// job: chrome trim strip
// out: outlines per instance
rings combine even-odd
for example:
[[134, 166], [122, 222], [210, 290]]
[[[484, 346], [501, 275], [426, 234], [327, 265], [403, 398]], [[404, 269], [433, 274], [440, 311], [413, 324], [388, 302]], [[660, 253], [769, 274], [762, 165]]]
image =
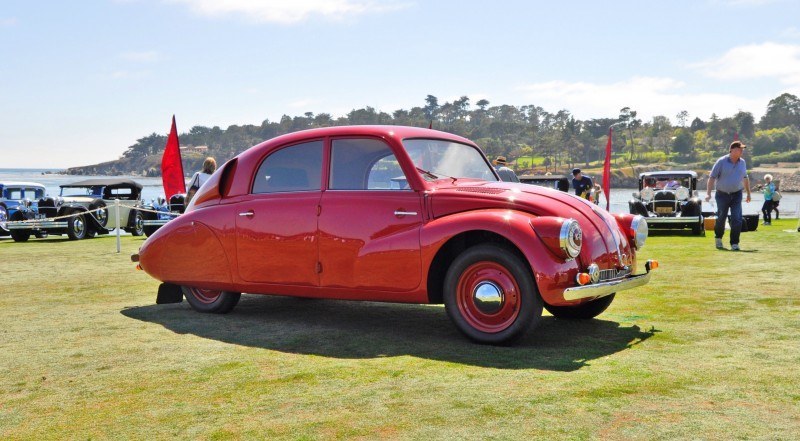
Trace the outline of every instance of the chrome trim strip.
[[44, 222], [24, 221], [17, 221], [13, 222], [9, 222], [6, 229], [13, 230], [40, 229], [41, 228], [67, 228], [68, 224], [67, 222], [60, 222], [48, 221]]
[[685, 217], [661, 217], [645, 218], [648, 224], [671, 223], [697, 223], [701, 221], [702, 216], [689, 216]]
[[565, 300], [575, 300], [587, 298], [608, 296], [614, 293], [638, 287], [646, 284], [649, 282], [652, 272], [648, 271], [647, 273], [628, 278], [595, 284], [568, 288], [564, 291], [563, 296]]
[[167, 225], [165, 224], [171, 220], [144, 220], [143, 223], [144, 226], [160, 226]]

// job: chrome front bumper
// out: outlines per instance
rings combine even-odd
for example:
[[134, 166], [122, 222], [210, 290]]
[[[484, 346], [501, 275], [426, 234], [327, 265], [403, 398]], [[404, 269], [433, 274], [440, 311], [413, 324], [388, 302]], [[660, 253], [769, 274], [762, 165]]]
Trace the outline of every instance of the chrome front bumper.
[[691, 224], [698, 223], [703, 221], [703, 216], [688, 216], [686, 217], [657, 217], [645, 218], [648, 225], [655, 224]]
[[564, 299], [569, 301], [587, 298], [597, 298], [607, 296], [617, 292], [634, 288], [647, 284], [649, 282], [652, 272], [649, 265], [645, 265], [646, 273], [621, 279], [598, 283], [568, 288], [564, 291], [563, 295]]

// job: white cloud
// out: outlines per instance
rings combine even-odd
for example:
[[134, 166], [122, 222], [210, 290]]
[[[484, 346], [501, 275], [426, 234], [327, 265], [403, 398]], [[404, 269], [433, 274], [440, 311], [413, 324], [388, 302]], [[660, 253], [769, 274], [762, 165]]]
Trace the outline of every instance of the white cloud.
[[187, 4], [191, 9], [200, 14], [213, 17], [231, 15], [240, 15], [251, 21], [286, 24], [293, 24], [317, 16], [335, 20], [370, 13], [377, 13], [391, 11], [406, 8], [407, 4], [394, 1], [356, 0], [231, 0], [224, 1], [213, 0], [167, 0], [172, 2]]
[[0, 18], [0, 27], [10, 27], [15, 26], [18, 22], [18, 20], [14, 17], [11, 17], [7, 18]]
[[699, 71], [709, 77], [722, 80], [741, 80], [765, 78], [776, 78], [783, 83], [789, 85], [800, 85], [800, 45], [792, 45], [767, 42], [767, 43], [742, 46], [731, 49], [720, 57], [692, 64], [688, 66]]
[[142, 51], [138, 52], [126, 52], [119, 55], [123, 60], [141, 63], [149, 63], [157, 61], [160, 59], [159, 53], [155, 51]]
[[754, 99], [726, 94], [708, 93], [694, 94], [683, 92], [684, 83], [670, 78], [646, 77], [634, 77], [627, 80], [609, 84], [599, 84], [583, 82], [570, 83], [562, 81], [553, 81], [526, 85], [520, 88], [524, 97], [532, 103], [552, 112], [562, 109], [568, 109], [577, 119], [587, 119], [603, 117], [617, 117], [621, 108], [628, 107], [638, 112], [638, 116], [646, 121], [657, 115], [666, 116], [674, 121], [677, 114], [683, 110], [687, 110], [691, 118], [698, 117], [706, 120], [713, 112], [721, 117], [730, 116], [741, 110], [752, 112], [757, 118], [763, 110], [771, 97]]
[[785, 29], [781, 32], [781, 36], [786, 38], [795, 39], [800, 39], [800, 30], [796, 27], [790, 27]]

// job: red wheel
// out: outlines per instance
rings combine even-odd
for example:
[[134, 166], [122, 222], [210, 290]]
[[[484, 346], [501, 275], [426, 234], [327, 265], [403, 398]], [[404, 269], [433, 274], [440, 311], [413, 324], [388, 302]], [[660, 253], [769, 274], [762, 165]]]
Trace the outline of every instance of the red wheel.
[[490, 333], [501, 331], [508, 328], [518, 318], [520, 303], [520, 291], [515, 279], [508, 269], [498, 263], [490, 261], [480, 261], [467, 268], [460, 276], [457, 289], [457, 299], [459, 311], [469, 325], [480, 331]]
[[498, 344], [509, 343], [525, 334], [525, 332], [541, 320], [542, 302], [535, 285], [529, 268], [512, 250], [493, 244], [473, 246], [461, 253], [453, 262], [449, 269], [445, 280], [444, 299], [447, 312], [453, 322], [462, 333], [479, 343]]
[[238, 293], [193, 287], [183, 286], [181, 288], [186, 299], [193, 309], [200, 312], [225, 314], [229, 312], [236, 306], [242, 294]]

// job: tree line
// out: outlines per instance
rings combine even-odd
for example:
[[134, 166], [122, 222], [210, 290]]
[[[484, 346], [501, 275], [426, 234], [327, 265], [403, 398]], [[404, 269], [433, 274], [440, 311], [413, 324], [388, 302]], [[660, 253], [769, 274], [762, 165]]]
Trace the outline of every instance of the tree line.
[[[195, 126], [179, 137], [182, 146], [208, 146], [208, 155], [213, 156], [221, 163], [264, 140], [295, 131], [328, 126], [377, 124], [428, 127], [466, 137], [476, 142], [490, 158], [500, 154], [511, 159], [529, 158], [530, 162], [519, 161], [517, 168], [541, 167], [548, 170], [596, 163], [603, 160], [609, 128], [614, 127], [613, 146], [615, 163], [628, 165], [650, 163], [670, 162], [708, 167], [721, 153], [726, 152], [728, 145], [736, 136], [749, 146], [746, 152], [750, 164], [800, 161], [800, 99], [794, 95], [785, 93], [769, 101], [764, 115], [757, 123], [752, 113], [740, 110], [731, 117], [720, 118], [714, 113], [707, 120], [682, 110], [672, 119], [666, 115], [659, 115], [646, 122], [637, 117], [637, 111], [629, 107], [622, 108], [617, 116], [584, 120], [577, 119], [567, 110], [551, 112], [534, 105], [493, 105], [484, 98], [472, 104], [468, 96], [441, 104], [436, 96], [427, 95], [422, 106], [396, 110], [390, 114], [370, 107], [355, 109], [343, 116], [335, 118], [329, 114], [308, 112], [300, 116], [283, 115], [278, 122], [265, 120], [259, 125], [232, 125], [227, 128]], [[141, 163], [141, 159], [162, 155], [167, 136], [154, 133], [138, 140], [125, 151], [121, 159], [128, 164]]]

